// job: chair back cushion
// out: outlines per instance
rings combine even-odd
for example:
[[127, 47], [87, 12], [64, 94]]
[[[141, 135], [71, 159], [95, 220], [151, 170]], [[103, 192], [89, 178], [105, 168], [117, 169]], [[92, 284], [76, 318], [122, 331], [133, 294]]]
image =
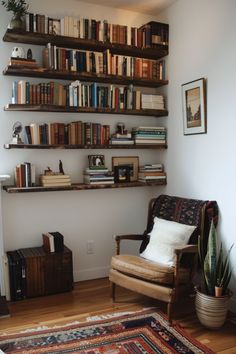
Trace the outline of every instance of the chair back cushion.
[[146, 259], [166, 265], [170, 266], [174, 265], [175, 257], [175, 248], [179, 246], [185, 246], [188, 242], [190, 237], [195, 230], [196, 226], [188, 225], [175, 222], [155, 217], [154, 220], [154, 225], [152, 230], [150, 234], [150, 239], [148, 244], [145, 249], [140, 255], [142, 257]]
[[144, 251], [149, 241], [149, 237], [148, 234], [152, 231], [154, 223], [154, 218], [156, 217], [188, 225], [196, 226], [196, 228], [190, 237], [189, 244], [197, 244], [198, 235], [203, 233], [205, 243], [207, 243], [211, 220], [213, 219], [216, 227], [218, 219], [218, 207], [216, 201], [206, 201], [194, 199], [191, 199], [174, 196], [164, 195], [164, 194], [151, 201], [151, 207], [149, 211], [147, 227], [144, 233], [144, 237], [145, 236], [140, 248], [140, 253]]

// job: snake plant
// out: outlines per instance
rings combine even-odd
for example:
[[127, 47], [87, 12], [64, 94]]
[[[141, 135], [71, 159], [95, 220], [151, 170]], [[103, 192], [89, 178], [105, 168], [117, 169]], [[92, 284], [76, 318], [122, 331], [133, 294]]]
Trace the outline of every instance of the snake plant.
[[206, 295], [215, 296], [215, 286], [222, 288], [222, 295], [225, 295], [227, 291], [229, 282], [232, 274], [232, 270], [230, 269], [229, 258], [230, 253], [233, 245], [229, 249], [225, 258], [223, 252], [222, 243], [221, 243], [219, 252], [217, 252], [217, 236], [216, 229], [212, 220], [211, 224], [208, 241], [207, 248], [208, 249], [204, 250], [204, 246], [202, 241], [202, 236], [199, 236], [198, 245], [199, 257], [204, 279]]

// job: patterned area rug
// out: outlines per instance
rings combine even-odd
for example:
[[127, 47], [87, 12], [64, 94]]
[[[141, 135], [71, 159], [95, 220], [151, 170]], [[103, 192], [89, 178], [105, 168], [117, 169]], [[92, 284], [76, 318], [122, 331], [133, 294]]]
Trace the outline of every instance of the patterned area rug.
[[117, 316], [106, 319], [93, 321], [53, 328], [9, 335], [2, 335], [0, 338], [0, 348], [5, 353], [52, 353], [56, 354], [69, 353], [96, 354], [124, 354], [169, 353], [180, 353], [184, 354], [197, 353], [199, 354], [206, 353], [212, 354], [212, 351], [191, 337], [178, 326], [169, 326], [164, 315], [158, 312], [153, 309], [149, 309], [125, 315]]

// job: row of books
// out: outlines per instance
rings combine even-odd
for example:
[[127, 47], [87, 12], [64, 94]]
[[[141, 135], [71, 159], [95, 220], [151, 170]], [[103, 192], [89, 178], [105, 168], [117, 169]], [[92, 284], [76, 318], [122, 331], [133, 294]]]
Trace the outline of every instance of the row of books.
[[17, 188], [26, 187], [30, 187], [35, 186], [36, 178], [35, 165], [29, 162], [23, 162], [25, 163], [18, 164], [15, 166], [14, 171], [15, 184]]
[[165, 181], [166, 179], [166, 174], [164, 171], [164, 169], [163, 164], [159, 163], [155, 163], [153, 164], [147, 164], [140, 166], [138, 176], [139, 181], [144, 182], [154, 182], [158, 180], [161, 181], [159, 180]]
[[140, 127], [133, 128], [132, 131], [133, 138], [135, 142], [135, 144], [139, 145], [140, 144], [166, 144], [166, 129], [165, 127], [149, 126], [138, 126]]
[[142, 126], [133, 128], [131, 132], [127, 132], [124, 134], [115, 133], [110, 135], [110, 125], [103, 125], [99, 123], [76, 121], [68, 124], [62, 123], [47, 123], [39, 124], [35, 123], [25, 126], [26, 137], [28, 144], [45, 144], [49, 145], [53, 144], [66, 145], [93, 145], [122, 144], [166, 144], [166, 128], [162, 127]]
[[25, 131], [28, 144], [45, 144], [78, 145], [105, 145], [109, 143], [110, 135], [110, 126], [98, 123], [75, 121], [68, 124], [60, 123], [44, 123], [42, 124], [32, 123], [29, 125], [25, 126]]
[[109, 108], [117, 110], [122, 109], [132, 109], [139, 110], [143, 108], [141, 104], [143, 95], [140, 90], [135, 90], [133, 85], [119, 87], [112, 85], [99, 85], [95, 83], [90, 84], [81, 82], [77, 80], [68, 85], [64, 85], [57, 82], [42, 83], [36, 84], [32, 84], [24, 80], [14, 81], [12, 89], [12, 104], [49, 104], [67, 107], [76, 107]]
[[93, 185], [94, 184], [114, 184], [114, 177], [113, 173], [108, 170], [109, 169], [104, 166], [91, 166], [87, 168], [86, 168], [84, 172], [84, 183]]
[[168, 45], [168, 35], [169, 29], [167, 24], [152, 21], [140, 27], [131, 27], [126, 25], [112, 24], [105, 20], [99, 20], [83, 18], [78, 19], [78, 18], [71, 16], [65, 16], [61, 18], [53, 18], [40, 14], [28, 13], [26, 16], [26, 30], [30, 32], [46, 33], [56, 35], [68, 36], [70, 37], [100, 41], [104, 42], [126, 44], [141, 47], [151, 47], [160, 44]]
[[40, 183], [41, 186], [46, 187], [70, 186], [71, 184], [71, 179], [69, 175], [67, 175], [60, 173], [53, 173], [49, 175], [40, 175], [39, 179]]
[[44, 251], [48, 253], [59, 252], [63, 252], [64, 248], [64, 237], [60, 232], [56, 231], [57, 232], [49, 232], [42, 234], [43, 242], [43, 247]]
[[142, 58], [112, 54], [109, 49], [103, 52], [86, 51], [73, 49], [61, 48], [49, 43], [43, 50], [43, 67], [50, 69], [61, 70], [66, 70], [76, 72], [84, 72], [100, 74], [113, 75], [162, 80], [165, 80], [165, 60], [154, 60]]

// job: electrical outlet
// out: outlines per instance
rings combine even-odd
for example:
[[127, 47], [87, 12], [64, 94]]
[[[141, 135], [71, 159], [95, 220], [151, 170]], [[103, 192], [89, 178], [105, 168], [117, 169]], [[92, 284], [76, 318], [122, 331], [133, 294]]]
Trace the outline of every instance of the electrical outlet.
[[87, 243], [87, 254], [94, 254], [94, 240], [88, 240]]

